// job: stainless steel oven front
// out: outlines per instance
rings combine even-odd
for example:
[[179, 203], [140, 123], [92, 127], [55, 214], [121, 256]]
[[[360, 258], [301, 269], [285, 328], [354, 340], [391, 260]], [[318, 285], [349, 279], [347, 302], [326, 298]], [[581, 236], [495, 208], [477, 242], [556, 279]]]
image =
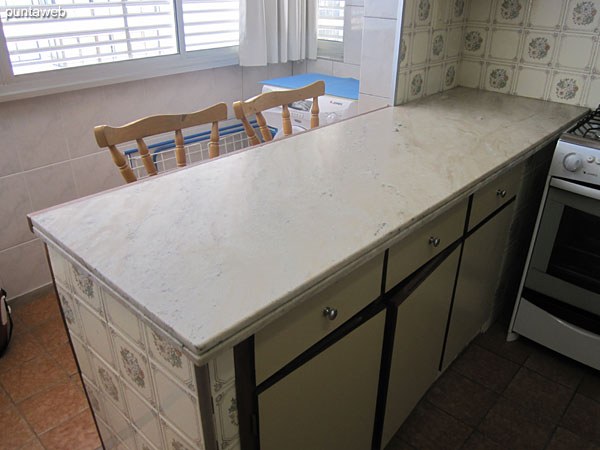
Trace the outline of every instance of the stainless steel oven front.
[[592, 367], [600, 369], [600, 149], [593, 146], [582, 146], [580, 141], [567, 138], [558, 144], [552, 162], [544, 196], [538, 218], [509, 331], [509, 339], [522, 335]]

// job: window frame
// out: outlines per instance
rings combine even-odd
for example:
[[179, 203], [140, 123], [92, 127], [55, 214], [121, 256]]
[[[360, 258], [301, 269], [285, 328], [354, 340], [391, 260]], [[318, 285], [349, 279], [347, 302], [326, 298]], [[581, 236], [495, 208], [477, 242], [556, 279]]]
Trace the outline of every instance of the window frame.
[[[323, 59], [327, 59], [337, 61], [343, 61], [344, 55], [344, 39], [342, 36], [342, 41], [338, 41], [326, 39], [317, 39], [317, 57]], [[345, 35], [346, 19], [346, 2], [344, 2], [344, 7], [343, 36]], [[319, 17], [319, 6], [317, 1], [317, 17]], [[318, 32], [318, 24], [317, 26], [317, 34]]]
[[81, 89], [152, 78], [194, 71], [234, 65], [239, 64], [238, 46], [225, 47], [185, 52], [182, 0], [173, 0], [176, 25], [176, 31], [178, 54], [165, 55], [74, 67], [19, 75], [13, 75], [10, 59], [1, 21], [0, 22], [0, 102], [8, 101]]

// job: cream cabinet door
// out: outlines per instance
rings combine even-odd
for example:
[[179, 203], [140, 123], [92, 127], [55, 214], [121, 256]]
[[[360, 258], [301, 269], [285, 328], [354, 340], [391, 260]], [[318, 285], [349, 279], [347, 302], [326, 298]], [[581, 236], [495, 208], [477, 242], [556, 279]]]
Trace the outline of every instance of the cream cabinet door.
[[423, 395], [437, 377], [448, 315], [459, 257], [460, 246], [398, 307], [396, 328], [395, 332], [381, 448], [385, 447]]
[[486, 322], [490, 319], [493, 312], [495, 292], [497, 287], [507, 238], [514, 208], [514, 201], [486, 223], [465, 241], [463, 254], [451, 316], [444, 358], [443, 367], [447, 367], [466, 346], [480, 331]]
[[263, 392], [258, 397], [260, 444], [261, 450], [367, 450], [371, 448], [385, 320], [384, 310], [321, 353]]

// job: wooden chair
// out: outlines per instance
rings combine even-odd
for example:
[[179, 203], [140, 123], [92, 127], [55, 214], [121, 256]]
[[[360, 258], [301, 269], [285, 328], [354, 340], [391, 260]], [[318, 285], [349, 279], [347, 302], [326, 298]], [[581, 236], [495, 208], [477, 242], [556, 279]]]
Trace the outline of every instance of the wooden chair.
[[259, 137], [257, 137], [253, 128], [248, 121], [247, 116], [255, 114], [263, 138], [266, 142], [272, 140], [272, 136], [269, 130], [264, 117], [262, 111], [279, 106], [283, 107], [282, 108], [283, 131], [285, 136], [292, 135], [292, 128], [288, 106], [291, 103], [313, 97], [311, 112], [311, 129], [319, 126], [319, 114], [318, 97], [325, 94], [325, 85], [324, 81], [318, 81], [301, 88], [291, 90], [279, 91], [275, 91], [264, 93], [245, 101], [240, 101], [233, 103], [233, 107], [236, 118], [242, 121], [246, 132], [252, 146], [260, 143]]
[[175, 131], [175, 155], [178, 168], [186, 166], [186, 159], [182, 129], [205, 124], [212, 123], [209, 147], [209, 158], [219, 157], [219, 138], [218, 121], [227, 120], [227, 104], [219, 103], [203, 110], [188, 114], [164, 115], [157, 115], [143, 118], [120, 127], [111, 127], [106, 125], [96, 126], [94, 132], [97, 143], [102, 148], [109, 147], [113, 160], [127, 183], [135, 182], [137, 178], [128, 164], [124, 155], [115, 145], [135, 140], [144, 166], [149, 176], [157, 175], [157, 170], [146, 144], [142, 138], [169, 132]]

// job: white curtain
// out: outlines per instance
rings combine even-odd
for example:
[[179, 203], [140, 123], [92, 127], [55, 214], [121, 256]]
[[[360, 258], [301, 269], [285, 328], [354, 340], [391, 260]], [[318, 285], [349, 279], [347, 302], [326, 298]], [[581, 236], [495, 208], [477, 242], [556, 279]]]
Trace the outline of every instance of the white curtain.
[[316, 59], [317, 53], [317, 0], [240, 0], [240, 41], [239, 52], [240, 66], [260, 66], [269, 63], [281, 63], [306, 59]]

